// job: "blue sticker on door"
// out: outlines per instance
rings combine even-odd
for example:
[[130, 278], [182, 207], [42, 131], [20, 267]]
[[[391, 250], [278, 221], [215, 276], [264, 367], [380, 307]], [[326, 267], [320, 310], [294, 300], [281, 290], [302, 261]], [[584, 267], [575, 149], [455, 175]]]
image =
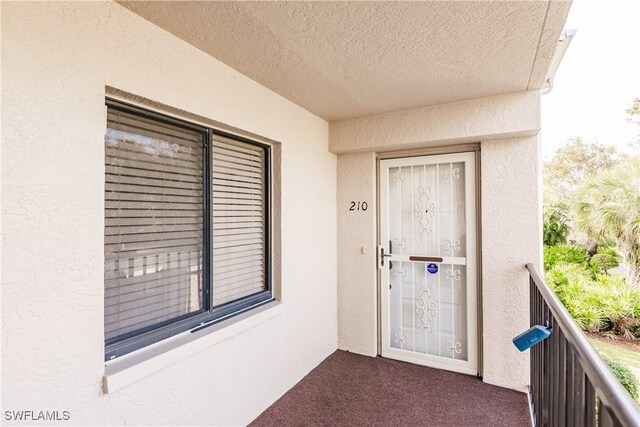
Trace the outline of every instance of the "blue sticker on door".
[[427, 265], [426, 269], [428, 273], [432, 274], [436, 274], [438, 271], [438, 265], [433, 263], [431, 263]]

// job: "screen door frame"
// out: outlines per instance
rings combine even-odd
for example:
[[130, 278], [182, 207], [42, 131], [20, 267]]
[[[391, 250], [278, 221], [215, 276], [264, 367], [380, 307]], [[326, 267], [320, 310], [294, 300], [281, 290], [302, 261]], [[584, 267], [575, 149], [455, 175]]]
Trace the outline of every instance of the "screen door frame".
[[[376, 154], [377, 222], [377, 242], [380, 246], [381, 240], [381, 162], [392, 159], [413, 159], [417, 157], [428, 157], [436, 162], [445, 162], [437, 159], [458, 159], [462, 158], [473, 165], [474, 173], [470, 177], [472, 181], [464, 191], [473, 190], [473, 197], [466, 197], [467, 211], [471, 208], [474, 213], [475, 218], [467, 218], [467, 230], [472, 229], [474, 239], [467, 239], [468, 244], [473, 242], [473, 248], [467, 247], [475, 254], [468, 272], [473, 277], [475, 284], [475, 303], [467, 308], [468, 315], [473, 312], [473, 316], [468, 317], [467, 326], [472, 325], [475, 331], [469, 330], [467, 338], [469, 342], [468, 363], [464, 366], [456, 361], [452, 364], [444, 363], [439, 360], [426, 361], [421, 358], [390, 356], [384, 353], [384, 356], [441, 369], [449, 370], [481, 377], [483, 372], [482, 341], [482, 298], [481, 207], [481, 166], [480, 143], [470, 143], [444, 147], [433, 147], [380, 153]], [[378, 269], [377, 280], [377, 334], [378, 338], [377, 355], [383, 355], [383, 337], [382, 328], [390, 325], [383, 325], [382, 318], [382, 302], [381, 287], [383, 270]], [[381, 257], [379, 248], [376, 257]]]

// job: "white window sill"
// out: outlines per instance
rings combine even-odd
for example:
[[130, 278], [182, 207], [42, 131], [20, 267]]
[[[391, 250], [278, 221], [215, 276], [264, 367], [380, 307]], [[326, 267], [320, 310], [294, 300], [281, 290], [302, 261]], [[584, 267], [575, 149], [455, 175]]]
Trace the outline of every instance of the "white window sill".
[[112, 393], [128, 385], [178, 362], [211, 346], [230, 338], [280, 315], [283, 309], [281, 303], [274, 301], [223, 321], [194, 333], [187, 331], [116, 359], [105, 363], [105, 373], [103, 379], [103, 393]]

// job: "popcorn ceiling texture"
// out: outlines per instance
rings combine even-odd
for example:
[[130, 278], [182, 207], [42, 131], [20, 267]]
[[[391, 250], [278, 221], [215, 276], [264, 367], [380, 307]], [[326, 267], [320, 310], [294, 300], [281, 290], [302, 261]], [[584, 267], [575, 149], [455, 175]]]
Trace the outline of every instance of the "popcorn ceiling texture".
[[[328, 123], [113, 2], [2, 2], [2, 318], [2, 410], [70, 410], [70, 425], [241, 425], [249, 422], [337, 348], [336, 276], [336, 156], [328, 152]], [[101, 393], [104, 369], [103, 292], [105, 86], [111, 86], [281, 142], [282, 164], [282, 314], [109, 395]]]
[[119, 0], [124, 6], [289, 99], [328, 120], [338, 120], [507, 93], [538, 89], [542, 86], [571, 3], [567, 1], [511, 1], [341, 2], [202, 2], [135, 1]]

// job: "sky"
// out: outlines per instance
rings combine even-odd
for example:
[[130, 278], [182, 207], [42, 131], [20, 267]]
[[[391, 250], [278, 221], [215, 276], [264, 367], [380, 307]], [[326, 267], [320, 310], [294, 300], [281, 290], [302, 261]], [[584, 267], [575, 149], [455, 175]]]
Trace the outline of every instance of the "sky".
[[552, 92], [542, 96], [542, 148], [544, 157], [548, 158], [571, 137], [578, 136], [588, 141], [596, 140], [602, 144], [613, 145], [625, 151], [628, 142], [633, 141], [638, 133], [637, 127], [627, 121], [625, 109], [629, 107], [633, 98], [640, 97], [640, 0], [574, 0], [565, 28], [578, 29], [556, 73]]

